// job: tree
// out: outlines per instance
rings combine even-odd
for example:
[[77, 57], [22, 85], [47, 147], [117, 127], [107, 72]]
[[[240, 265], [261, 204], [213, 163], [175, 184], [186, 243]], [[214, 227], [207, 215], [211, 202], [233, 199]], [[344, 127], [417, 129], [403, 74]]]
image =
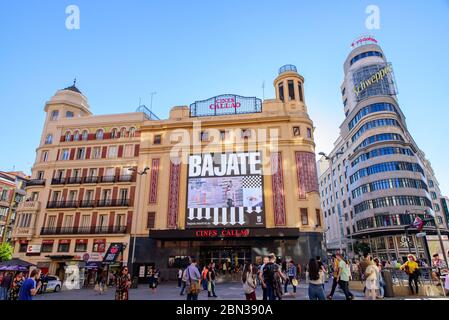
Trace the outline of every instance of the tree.
[[13, 249], [13, 248], [10, 244], [5, 242], [5, 243], [0, 244], [0, 261], [7, 261], [12, 259]]
[[356, 241], [356, 242], [354, 245], [354, 250], [356, 254], [363, 255], [367, 254], [371, 252], [371, 249], [368, 243]]

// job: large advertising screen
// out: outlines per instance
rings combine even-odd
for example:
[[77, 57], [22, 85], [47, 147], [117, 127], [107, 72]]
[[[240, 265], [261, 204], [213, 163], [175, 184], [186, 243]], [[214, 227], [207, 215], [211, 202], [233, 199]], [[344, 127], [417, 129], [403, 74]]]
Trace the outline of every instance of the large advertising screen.
[[252, 152], [228, 153], [206, 153], [189, 155], [188, 167], [187, 192], [186, 228], [247, 227], [265, 227], [265, 221], [263, 191], [262, 160], [260, 151]]

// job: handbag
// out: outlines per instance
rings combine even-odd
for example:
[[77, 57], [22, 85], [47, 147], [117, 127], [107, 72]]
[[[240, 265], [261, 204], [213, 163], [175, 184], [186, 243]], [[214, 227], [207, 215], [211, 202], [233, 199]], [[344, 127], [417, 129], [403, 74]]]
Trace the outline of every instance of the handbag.
[[199, 294], [201, 290], [201, 286], [200, 286], [199, 282], [196, 281], [192, 282], [190, 274], [190, 270], [188, 270], [188, 276], [190, 285], [189, 286], [188, 291], [187, 289], [188, 294], [198, 295]]
[[95, 283], [94, 290], [94, 291], [99, 292], [100, 288], [98, 282], [96, 285]]
[[292, 278], [292, 285], [296, 287], [297, 285], [298, 287], [298, 281], [295, 277], [293, 280]]
[[211, 281], [208, 281], [208, 283], [207, 288], [210, 293], [212, 290], [212, 285]]

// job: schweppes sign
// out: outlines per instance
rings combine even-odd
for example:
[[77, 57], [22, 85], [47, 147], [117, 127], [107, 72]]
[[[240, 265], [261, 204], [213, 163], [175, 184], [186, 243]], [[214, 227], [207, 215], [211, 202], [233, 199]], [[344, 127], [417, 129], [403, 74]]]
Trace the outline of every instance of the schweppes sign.
[[360, 93], [375, 83], [377, 83], [383, 79], [386, 76], [392, 72], [392, 68], [391, 65], [387, 65], [382, 69], [372, 75], [372, 76], [365, 80], [361, 81], [358, 85], [354, 87], [354, 91], [357, 97], [358, 97]]

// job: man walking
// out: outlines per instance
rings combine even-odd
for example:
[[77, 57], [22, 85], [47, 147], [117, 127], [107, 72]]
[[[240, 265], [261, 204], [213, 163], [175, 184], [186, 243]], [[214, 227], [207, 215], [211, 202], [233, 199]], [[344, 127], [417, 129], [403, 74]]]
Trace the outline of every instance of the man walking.
[[336, 255], [338, 262], [338, 276], [339, 280], [338, 283], [340, 287], [343, 291], [347, 300], [351, 300], [354, 298], [352, 293], [349, 290], [349, 285], [350, 271], [348, 266], [340, 253], [337, 253]]
[[30, 300], [34, 299], [32, 297], [36, 295], [40, 288], [41, 284], [41, 282], [39, 282], [36, 286], [36, 282], [39, 278], [40, 280], [41, 273], [40, 269], [36, 269], [32, 270], [29, 278], [25, 280], [19, 291], [19, 300]]
[[259, 281], [262, 287], [263, 295], [263, 300], [267, 300], [267, 291], [266, 287], [263, 286], [263, 272], [265, 265], [269, 263], [269, 259], [266, 255], [263, 259], [263, 263], [259, 268], [258, 273]]
[[288, 293], [288, 284], [291, 284], [293, 288], [293, 292], [296, 293], [297, 277], [297, 269], [293, 261], [289, 261], [288, 266], [286, 271], [288, 279], [286, 279], [284, 286], [284, 292], [287, 293]]
[[275, 266], [276, 258], [274, 254], [270, 254], [268, 258], [269, 258], [269, 262], [268, 263], [264, 265], [262, 275], [262, 287], [266, 289], [267, 300], [275, 300], [274, 287], [274, 280]]
[[0, 289], [0, 300], [8, 300], [8, 293], [11, 286], [12, 280], [12, 275], [9, 271], [3, 278], [1, 282]]
[[187, 292], [188, 292], [187, 296], [187, 300], [198, 300], [198, 295], [201, 289], [200, 290], [201, 286], [200, 282], [201, 280], [201, 275], [198, 269], [196, 260], [195, 258], [191, 258], [191, 262], [189, 266], [188, 266], [186, 270], [187, 276], [187, 285], [188, 287]]

